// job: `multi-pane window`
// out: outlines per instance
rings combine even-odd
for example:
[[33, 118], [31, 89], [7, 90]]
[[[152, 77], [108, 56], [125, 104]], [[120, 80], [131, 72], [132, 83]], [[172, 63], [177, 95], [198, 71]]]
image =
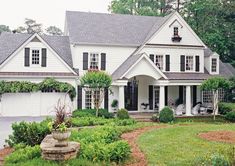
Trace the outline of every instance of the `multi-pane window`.
[[217, 72], [217, 59], [216, 58], [212, 58], [211, 69], [212, 72]]
[[174, 36], [179, 36], [178, 31], [178, 27], [174, 27]]
[[32, 59], [31, 63], [34, 65], [39, 65], [40, 61], [40, 54], [39, 50], [35, 49], [32, 50], [32, 54], [31, 61]]
[[185, 66], [186, 70], [187, 71], [193, 71], [193, 63], [194, 65], [193, 60], [193, 56], [186, 56], [186, 64], [185, 62], [186, 68]]
[[[203, 103], [212, 103], [212, 98], [213, 94], [212, 91], [202, 91], [202, 97]], [[226, 93], [224, 89], [219, 89], [218, 92], [218, 100], [222, 102], [226, 102], [226, 98], [225, 95]]]
[[[93, 104], [98, 105], [100, 100], [100, 91], [93, 91], [93, 95], [91, 90], [86, 90], [85, 93], [85, 108], [90, 109], [94, 107]], [[93, 102], [94, 100], [94, 104]]]
[[163, 55], [156, 55], [155, 58], [155, 63], [157, 67], [161, 70], [163, 70]]
[[92, 91], [88, 90], [86, 90], [85, 93], [85, 108], [90, 109], [92, 108]]
[[97, 53], [90, 53], [90, 69], [99, 69], [99, 54]]

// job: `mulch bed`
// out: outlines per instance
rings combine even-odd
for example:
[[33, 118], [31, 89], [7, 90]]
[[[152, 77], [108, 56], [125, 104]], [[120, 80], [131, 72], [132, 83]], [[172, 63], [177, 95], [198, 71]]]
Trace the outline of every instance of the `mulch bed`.
[[6, 156], [13, 152], [13, 148], [7, 147], [3, 149], [0, 149], [0, 165], [3, 165], [3, 161]]
[[200, 133], [199, 136], [200, 137], [207, 140], [212, 141], [222, 142], [226, 143], [230, 143], [234, 144], [235, 142], [235, 131], [212, 131], [210, 132], [204, 133]]
[[127, 141], [131, 147], [131, 151], [132, 159], [131, 163], [127, 163], [126, 166], [147, 166], [147, 164], [148, 164], [145, 156], [140, 149], [137, 144], [136, 141], [138, 137], [139, 136], [144, 133], [150, 130], [160, 128], [166, 127], [164, 126], [148, 126], [150, 127], [146, 127], [135, 130], [134, 131], [122, 134], [121, 138]]

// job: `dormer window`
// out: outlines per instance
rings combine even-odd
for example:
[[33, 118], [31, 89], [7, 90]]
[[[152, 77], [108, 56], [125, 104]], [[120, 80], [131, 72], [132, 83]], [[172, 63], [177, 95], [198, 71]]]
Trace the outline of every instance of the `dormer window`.
[[217, 72], [217, 58], [212, 58], [211, 65], [211, 72]]
[[187, 65], [185, 67], [186, 71], [193, 71], [193, 63], [194, 65], [193, 58], [194, 60], [193, 56], [186, 56], [186, 61], [185, 65]]
[[179, 36], [178, 31], [178, 27], [174, 27], [174, 36]]
[[32, 49], [31, 54], [31, 64], [34, 65], [40, 65], [40, 50], [38, 49]]

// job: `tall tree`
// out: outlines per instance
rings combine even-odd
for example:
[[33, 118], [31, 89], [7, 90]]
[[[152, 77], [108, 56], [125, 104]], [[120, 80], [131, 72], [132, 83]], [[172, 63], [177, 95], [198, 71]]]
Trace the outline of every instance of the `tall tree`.
[[46, 30], [47, 34], [51, 35], [55, 36], [53, 35], [60, 36], [63, 34], [63, 33], [61, 29], [55, 26], [49, 26]]
[[235, 28], [234, 24], [235, 20], [235, 1], [227, 0], [191, 0], [186, 3], [184, 7], [183, 14], [187, 21], [199, 36], [212, 50], [217, 52], [221, 57], [222, 61], [230, 62], [235, 59]]
[[34, 20], [32, 19], [26, 18], [24, 23], [25, 25], [26, 26], [21, 26], [14, 30], [14, 32], [21, 33], [27, 33], [31, 34], [35, 33], [42, 34], [43, 32], [42, 28], [42, 24], [38, 23]]
[[112, 12], [113, 13], [127, 14], [138, 15], [146, 15], [150, 16], [165, 15], [169, 13], [173, 10], [175, 10], [179, 5], [179, 8], [184, 1], [185, 0], [112, 0], [108, 10]]
[[11, 32], [10, 28], [9, 27], [9, 26], [4, 25], [0, 25], [0, 34], [3, 32]]

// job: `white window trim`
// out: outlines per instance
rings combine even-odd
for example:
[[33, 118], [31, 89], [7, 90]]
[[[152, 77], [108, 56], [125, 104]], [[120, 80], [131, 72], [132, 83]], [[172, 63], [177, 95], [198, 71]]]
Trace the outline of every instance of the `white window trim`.
[[[195, 72], [195, 56], [193, 55], [185, 55], [185, 72]], [[193, 66], [192, 70], [187, 70], [186, 66], [187, 58], [188, 57], [193, 57], [193, 65], [191, 66]]]
[[[42, 57], [41, 52], [41, 48], [35, 48], [37, 47], [34, 48], [30, 48], [30, 66], [35, 67], [41, 67], [41, 59]], [[32, 64], [32, 54], [33, 50], [38, 50], [39, 52], [39, 64]]]
[[102, 69], [101, 68], [101, 53], [97, 52], [89, 52], [88, 57], [88, 69], [90, 69], [91, 58], [91, 54], [98, 54], [98, 70]]
[[[161, 53], [152, 54], [154, 55], [154, 61], [152, 62], [156, 65], [157, 69], [158, 67], [156, 64], [156, 56], [162, 56], [163, 57], [162, 60], [163, 58], [162, 66], [162, 70], [160, 69], [158, 70], [165, 71], [165, 55], [168, 55], [166, 54]], [[149, 53], [149, 55], [150, 55], [150, 54]]]
[[[212, 56], [210, 65], [211, 71], [211, 73], [218, 73], [218, 58], [214, 57], [213, 58]], [[216, 59], [216, 71], [213, 71], [212, 68], [213, 59]]]

